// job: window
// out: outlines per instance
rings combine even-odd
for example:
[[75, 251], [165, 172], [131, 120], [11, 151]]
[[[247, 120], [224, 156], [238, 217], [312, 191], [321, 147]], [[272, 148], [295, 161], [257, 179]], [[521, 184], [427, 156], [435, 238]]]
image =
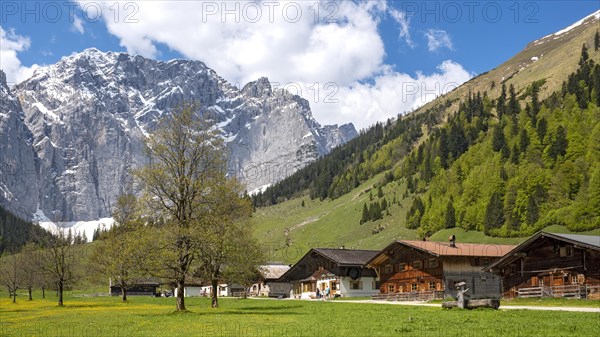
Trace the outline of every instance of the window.
[[418, 289], [418, 285], [416, 283], [412, 283], [414, 284], [411, 284], [411, 291], [417, 291]]
[[570, 275], [571, 277], [571, 284], [576, 284], [578, 283], [578, 279], [576, 274], [572, 274]]
[[413, 268], [416, 269], [421, 269], [422, 267], [422, 261], [420, 260], [415, 260], [417, 261], [413, 261]]
[[574, 256], [574, 248], [572, 245], [568, 245], [566, 246], [560, 247], [560, 257], [570, 257]]
[[569, 245], [567, 246], [566, 247], [566, 255], [570, 257], [574, 256], [574, 247], [573, 245]]
[[434, 282], [429, 282], [429, 289], [431, 290], [435, 290], [436, 288], [436, 283]]
[[487, 283], [487, 277], [483, 276], [483, 278], [482, 276], [480, 280], [481, 282], [482, 283]]
[[351, 280], [350, 283], [350, 289], [353, 290], [361, 290], [362, 288], [362, 282], [357, 280], [358, 281]]
[[513, 275], [514, 274], [516, 270], [516, 265], [514, 264], [512, 264], [508, 266], [505, 270], [505, 274], [509, 275]]
[[483, 258], [482, 261], [483, 266], [488, 266], [490, 263], [490, 259], [488, 258]]
[[428, 264], [429, 268], [437, 268], [439, 264], [438, 265], [438, 260], [434, 258], [430, 259], [429, 258]]
[[389, 274], [393, 272], [393, 266], [390, 264], [386, 264], [388, 265], [385, 265], [384, 269], [384, 273]]
[[399, 266], [398, 269], [399, 267], [398, 271], [401, 271], [399, 272], [406, 270], [406, 263], [401, 263], [397, 266]]
[[387, 292], [390, 293], [394, 293], [395, 291], [395, 286], [392, 284], [388, 284], [387, 287]]

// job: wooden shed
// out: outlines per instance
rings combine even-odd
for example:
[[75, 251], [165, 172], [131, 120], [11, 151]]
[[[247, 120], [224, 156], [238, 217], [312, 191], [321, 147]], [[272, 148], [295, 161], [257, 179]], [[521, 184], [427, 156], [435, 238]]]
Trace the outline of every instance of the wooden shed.
[[271, 264], [261, 265], [258, 269], [259, 275], [258, 281], [251, 286], [249, 290], [249, 295], [252, 296], [279, 297], [289, 297], [291, 286], [289, 282], [280, 282], [279, 278], [292, 267], [288, 265], [280, 263], [269, 263]]

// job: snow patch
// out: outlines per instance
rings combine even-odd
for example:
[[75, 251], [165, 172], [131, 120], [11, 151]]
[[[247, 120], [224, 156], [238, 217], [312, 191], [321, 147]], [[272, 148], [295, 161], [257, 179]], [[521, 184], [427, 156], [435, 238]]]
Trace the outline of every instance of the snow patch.
[[534, 56], [534, 57], [531, 58], [532, 61], [535, 62], [539, 60], [539, 58]]
[[251, 196], [255, 195], [259, 193], [263, 193], [268, 188], [273, 185], [270, 183], [265, 185], [264, 185], [257, 188], [249, 192], [250, 197]]
[[545, 36], [542, 38], [535, 41], [534, 40], [535, 45], [539, 41], [547, 38], [553, 36], [555, 36], [554, 40], [555, 39], [559, 38], [560, 35], [564, 34], [581, 25], [587, 20], [592, 18], [596, 20], [600, 19], [600, 10], [597, 11], [581, 19], [569, 26], [552, 34]]
[[42, 103], [38, 102], [37, 102], [32, 105], [35, 107], [41, 112], [46, 115], [50, 117], [56, 121], [60, 121], [60, 117], [45, 107]]
[[80, 233], [83, 234], [84, 232], [88, 242], [92, 240], [94, 231], [98, 228], [110, 229], [114, 223], [114, 218], [102, 218], [97, 220], [87, 221], [56, 222], [51, 221], [44, 213], [43, 211], [39, 209], [34, 214], [34, 220], [43, 228], [50, 232], [55, 232], [62, 229], [71, 230], [72, 234]]

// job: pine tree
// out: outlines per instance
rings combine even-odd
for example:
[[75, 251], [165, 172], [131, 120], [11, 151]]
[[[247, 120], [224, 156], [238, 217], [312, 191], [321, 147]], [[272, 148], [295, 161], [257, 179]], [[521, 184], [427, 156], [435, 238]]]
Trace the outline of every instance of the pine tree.
[[556, 135], [554, 141], [550, 146], [548, 153], [549, 156], [555, 160], [560, 156], [566, 155], [566, 151], [568, 146], [568, 143], [566, 131], [562, 125], [557, 128]]
[[449, 149], [451, 154], [453, 158], [457, 158], [463, 153], [467, 150], [468, 145], [463, 130], [459, 122], [453, 122], [450, 128], [449, 143]]
[[423, 168], [421, 172], [421, 179], [425, 181], [426, 182], [428, 182], [433, 178], [434, 172], [433, 172], [431, 160], [429, 155], [426, 155], [426, 157], [423, 164]]
[[305, 202], [306, 201], [302, 200], [301, 207], [305, 207]]
[[511, 153], [511, 158], [510, 158], [512, 163], [516, 165], [520, 164], [519, 163], [519, 150], [516, 144], [514, 144]]
[[543, 143], [547, 130], [547, 122], [545, 118], [542, 118], [538, 121], [536, 131], [537, 131], [538, 137], [542, 143]]
[[382, 198], [384, 195], [382, 189], [381, 185], [380, 187], [379, 185], [377, 193], [378, 198]]
[[447, 205], [445, 217], [445, 228], [451, 228], [455, 227], [456, 223], [455, 211], [452, 200], [449, 200]]
[[506, 145], [505, 140], [503, 129], [498, 125], [494, 128], [492, 138], [492, 146], [494, 151], [497, 152], [501, 150]]
[[370, 212], [370, 216], [371, 220], [375, 221], [381, 219], [382, 216], [380, 207], [379, 202], [374, 202], [371, 206]]
[[382, 199], [380, 207], [382, 211], [387, 210], [388, 206], [387, 200], [384, 197], [383, 200]]
[[449, 151], [448, 136], [447, 132], [445, 128], [442, 128], [441, 131], [439, 141], [439, 151], [440, 161], [442, 168], [447, 169], [449, 167], [448, 163]]
[[594, 50], [597, 51], [600, 49], [600, 35], [597, 29], [594, 39]]
[[368, 222], [369, 220], [370, 215], [369, 214], [369, 210], [366, 203], [363, 206], [362, 216], [361, 219], [360, 224], [362, 224]]
[[492, 194], [492, 195], [486, 209], [484, 227], [484, 233], [489, 235], [490, 231], [489, 230], [494, 228], [498, 228], [502, 226], [504, 222], [504, 213], [502, 195], [497, 191]]
[[509, 88], [509, 101], [508, 105], [507, 114], [509, 114], [512, 116], [516, 115], [520, 112], [520, 108], [519, 103], [516, 96], [515, 89], [513, 84], [511, 84]]
[[503, 115], [506, 113], [506, 96], [507, 98], [506, 90], [506, 86], [503, 82], [502, 87], [501, 95], [498, 98], [496, 107], [498, 120], [501, 120]]
[[529, 137], [527, 132], [526, 129], [522, 129], [519, 135], [519, 147], [521, 152], [524, 153], [525, 153], [529, 145]]

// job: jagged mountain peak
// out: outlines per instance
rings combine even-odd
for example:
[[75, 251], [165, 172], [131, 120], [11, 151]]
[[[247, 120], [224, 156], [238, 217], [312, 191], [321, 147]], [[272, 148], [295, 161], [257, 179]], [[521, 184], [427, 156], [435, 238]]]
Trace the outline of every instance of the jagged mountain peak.
[[[30, 79], [16, 85], [9, 96], [21, 101], [26, 127], [33, 133], [31, 146], [39, 160], [39, 198], [30, 201], [27, 208], [30, 213], [43, 214], [54, 221], [77, 221], [94, 220], [110, 216], [116, 196], [132, 186], [130, 171], [148, 161], [143, 152], [143, 139], [150, 136], [159, 119], [184, 101], [200, 103], [201, 109], [210, 112], [221, 131], [229, 151], [229, 174], [238, 177], [251, 190], [277, 182], [339, 145], [357, 135], [353, 127], [322, 126], [314, 120], [308, 101], [283, 89], [274, 89], [267, 77], [249, 83], [239, 90], [200, 61], [182, 60], [159, 61], [117, 52], [104, 52], [92, 47], [80, 52], [63, 58], [55, 64], [39, 68]], [[39, 205], [39, 209], [31, 209], [32, 204]]]

